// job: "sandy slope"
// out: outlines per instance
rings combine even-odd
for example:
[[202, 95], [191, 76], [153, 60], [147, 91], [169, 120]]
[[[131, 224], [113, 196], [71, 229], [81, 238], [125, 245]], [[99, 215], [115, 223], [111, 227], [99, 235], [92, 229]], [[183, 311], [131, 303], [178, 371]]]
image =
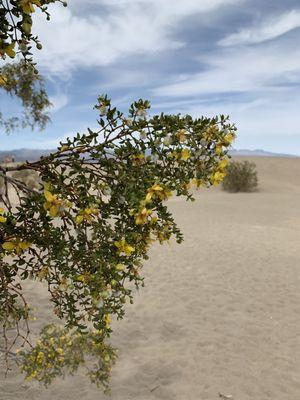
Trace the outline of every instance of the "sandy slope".
[[[260, 177], [260, 191], [252, 194], [227, 194], [218, 189], [198, 192], [196, 203], [186, 203], [179, 199], [171, 200], [170, 205], [185, 235], [185, 241], [183, 245], [157, 246], [151, 251], [151, 258], [145, 267], [146, 287], [136, 294], [135, 304], [128, 307], [127, 317], [122, 321], [114, 324], [113, 342], [119, 349], [119, 360], [113, 372], [111, 400], [146, 400], [150, 399], [207, 400], [218, 399], [218, 392], [233, 395], [234, 400], [300, 400], [300, 172], [300, 159], [268, 158], [255, 158]], [[34, 383], [23, 386], [21, 375], [11, 374], [5, 381], [0, 373], [0, 400], [52, 400], [69, 399], [100, 400], [106, 398], [80, 376], [58, 381], [47, 390]], [[31, 298], [39, 301], [43, 314], [36, 324], [37, 328], [51, 318], [45, 293], [41, 288], [32, 286]]]

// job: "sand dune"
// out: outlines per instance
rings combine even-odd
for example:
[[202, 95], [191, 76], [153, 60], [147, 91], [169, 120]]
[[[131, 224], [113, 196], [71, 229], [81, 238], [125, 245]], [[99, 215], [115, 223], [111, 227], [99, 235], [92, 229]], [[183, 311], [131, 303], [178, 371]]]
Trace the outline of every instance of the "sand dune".
[[[119, 359], [114, 369], [111, 382], [112, 390], [111, 400], [149, 400], [154, 399], [177, 400], [216, 400], [219, 392], [232, 395], [234, 400], [300, 400], [300, 220], [300, 158], [251, 158], [257, 165], [260, 187], [258, 192], [247, 194], [229, 194], [217, 189], [196, 192], [197, 201], [191, 204], [177, 198], [170, 200], [170, 206], [185, 236], [185, 241], [182, 245], [156, 246], [151, 250], [151, 256], [144, 269], [146, 287], [136, 293], [134, 305], [128, 306], [125, 320], [114, 323], [113, 344], [119, 348]], [[46, 390], [36, 383], [24, 384], [21, 375], [12, 372], [5, 381], [0, 372], [0, 400], [66, 400], [71, 399], [100, 400], [106, 398], [80, 374], [58, 381]], [[32, 302], [38, 303], [42, 310], [41, 318], [34, 324], [37, 329], [52, 318], [47, 301], [47, 296], [41, 285], [30, 284]]]

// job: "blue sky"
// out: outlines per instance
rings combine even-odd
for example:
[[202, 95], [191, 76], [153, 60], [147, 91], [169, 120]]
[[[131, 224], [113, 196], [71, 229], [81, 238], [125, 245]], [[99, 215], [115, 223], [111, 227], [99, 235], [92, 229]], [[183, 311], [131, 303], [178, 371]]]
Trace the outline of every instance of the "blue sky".
[[[35, 54], [41, 72], [46, 79], [47, 89], [53, 104], [51, 112], [52, 122], [44, 132], [19, 131], [9, 136], [0, 131], [0, 149], [31, 148], [53, 148], [64, 138], [96, 126], [97, 114], [93, 107], [99, 94], [107, 93], [118, 108], [125, 112], [133, 100], [140, 98], [150, 99], [153, 113], [160, 112], [190, 114], [196, 117], [202, 115], [228, 114], [238, 127], [238, 137], [235, 148], [261, 149], [278, 152], [300, 154], [300, 0], [83, 0], [70, 0], [67, 8], [57, 5], [50, 6], [52, 19], [49, 23], [37, 12], [35, 16], [35, 30], [43, 44], [43, 50]], [[22, 112], [17, 103], [0, 92], [0, 110], [15, 113]]]

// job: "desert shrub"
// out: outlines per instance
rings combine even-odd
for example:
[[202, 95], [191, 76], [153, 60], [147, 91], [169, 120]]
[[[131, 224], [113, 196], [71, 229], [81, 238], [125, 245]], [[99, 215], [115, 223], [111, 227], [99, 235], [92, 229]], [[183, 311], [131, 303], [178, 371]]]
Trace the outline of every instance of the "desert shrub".
[[240, 162], [238, 161], [233, 161], [228, 164], [227, 169], [227, 174], [223, 181], [222, 185], [223, 189], [229, 192], [249, 192], [253, 191], [257, 188], [258, 182], [256, 169], [256, 165], [254, 163], [247, 161]]
[[17, 180], [21, 181], [23, 183], [30, 189], [38, 189], [40, 186], [40, 180], [39, 175], [36, 171], [28, 170], [30, 169], [24, 170], [22, 170], [13, 172], [12, 177]]

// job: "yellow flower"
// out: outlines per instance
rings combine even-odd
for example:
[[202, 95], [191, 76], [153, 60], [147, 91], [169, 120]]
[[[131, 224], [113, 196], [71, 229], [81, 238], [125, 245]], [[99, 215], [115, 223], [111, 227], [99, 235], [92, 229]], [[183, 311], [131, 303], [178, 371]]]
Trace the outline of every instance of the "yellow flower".
[[187, 149], [183, 149], [181, 152], [181, 159], [185, 161], [187, 161], [190, 157], [190, 151]]
[[46, 201], [44, 204], [44, 209], [48, 211], [49, 211], [50, 216], [54, 218], [61, 215], [65, 210], [67, 207], [71, 207], [71, 203], [70, 202], [66, 200], [58, 199], [57, 195], [51, 193], [49, 190], [45, 189], [44, 194]]
[[218, 166], [218, 170], [220, 171], [224, 171], [228, 165], [228, 159], [224, 159], [221, 161], [220, 162]]
[[43, 266], [45, 267], [42, 267], [38, 274], [38, 278], [42, 280], [43, 279], [47, 277], [49, 273], [49, 268], [47, 266]]
[[137, 154], [135, 154], [130, 156], [131, 161], [132, 159], [133, 165], [140, 165], [144, 163], [145, 159], [145, 155], [141, 153]]
[[172, 194], [172, 192], [168, 189], [158, 184], [154, 184], [151, 188], [148, 189], [147, 194], [145, 200], [146, 203], [149, 203], [152, 199], [153, 198], [158, 198], [161, 200], [167, 200]]
[[164, 241], [168, 240], [168, 236], [163, 232], [159, 231], [156, 231], [155, 233], [158, 240], [161, 245]]
[[13, 251], [15, 247], [15, 246], [14, 242], [8, 241], [9, 242], [5, 242], [2, 244], [2, 248], [5, 250], [9, 251]]
[[52, 187], [51, 183], [47, 182], [45, 182], [44, 185], [44, 190], [49, 191], [51, 192], [52, 188]]
[[18, 246], [21, 250], [25, 250], [30, 247], [31, 243], [27, 242], [24, 242], [20, 241], [19, 243], [18, 241]]
[[4, 48], [4, 52], [11, 58], [14, 58], [16, 54], [15, 50], [14, 52], [15, 42], [12, 42], [12, 43], [8, 45]]
[[50, 191], [46, 190], [44, 191], [44, 195], [47, 201], [50, 202], [55, 202], [53, 201], [57, 200], [57, 196], [52, 194]]
[[56, 195], [54, 195], [50, 192], [48, 190], [44, 190], [44, 195], [47, 201], [44, 204], [44, 208], [49, 211], [49, 213], [53, 218], [57, 216], [59, 212], [59, 204], [60, 206], [59, 200], [58, 200]]
[[7, 80], [5, 76], [4, 75], [0, 75], [0, 86], [3, 86], [7, 84]]
[[67, 145], [64, 145], [60, 147], [59, 150], [60, 152], [64, 152], [70, 149], [71, 148]]
[[235, 137], [234, 134], [231, 133], [227, 134], [224, 138], [224, 144], [226, 145], [230, 145], [233, 141]]
[[104, 315], [104, 321], [106, 325], [106, 327], [109, 327], [110, 325], [111, 319], [109, 314], [105, 314], [107, 315]]
[[181, 185], [181, 189], [185, 190], [189, 190], [191, 188], [191, 184], [189, 181], [188, 183], [184, 183]]
[[178, 141], [182, 142], [186, 141], [187, 137], [186, 134], [187, 134], [186, 130], [182, 129], [181, 129], [177, 132], [176, 137], [180, 140]]
[[32, 23], [28, 22], [23, 22], [22, 24], [22, 28], [25, 34], [30, 35], [32, 27]]
[[177, 151], [173, 151], [171, 152], [170, 152], [168, 156], [171, 158], [173, 158], [177, 160], [180, 159], [181, 155], [180, 151], [179, 154]]
[[59, 288], [65, 290], [68, 288], [68, 282], [66, 278], [61, 278], [60, 285], [59, 283]]
[[120, 255], [126, 254], [124, 255], [129, 256], [135, 251], [135, 248], [127, 243], [126, 243], [125, 239], [122, 239], [119, 241], [114, 242], [115, 245], [118, 249], [119, 256]]
[[158, 220], [158, 218], [159, 217], [156, 216], [152, 217], [150, 221], [150, 225], [155, 225]]
[[2, 208], [0, 208], [0, 223], [5, 223], [7, 220], [7, 218], [2, 215], [4, 213], [4, 209]]
[[83, 273], [85, 274], [79, 275], [77, 276], [76, 280], [80, 282], [87, 283], [91, 281], [91, 274], [87, 272]]
[[29, 242], [23, 241], [18, 238], [14, 238], [9, 241], [5, 241], [2, 245], [2, 248], [7, 251], [11, 252], [15, 251], [18, 254], [22, 253], [24, 250], [28, 249], [31, 245], [31, 243]]
[[31, 380], [37, 376], [37, 371], [34, 371], [30, 374], [32, 375], [27, 376], [25, 379], [26, 381], [30, 381]]
[[151, 188], [152, 191], [158, 192], [163, 191], [163, 187], [158, 184], [154, 184]]
[[135, 221], [136, 225], [143, 225], [147, 223], [148, 219], [148, 217], [152, 214], [152, 210], [150, 210], [145, 207], [144, 207], [136, 214], [136, 218]]
[[223, 181], [223, 180], [226, 175], [226, 173], [220, 172], [218, 171], [214, 173], [211, 178], [211, 183], [215, 186], [216, 186]]
[[123, 271], [125, 269], [125, 265], [123, 264], [117, 264], [116, 266], [116, 270], [119, 271]]
[[24, 13], [29, 14], [33, 13], [35, 10], [33, 6], [33, 4], [38, 5], [36, 6], [41, 6], [41, 4], [39, 0], [21, 0], [20, 3], [20, 5]]
[[215, 149], [216, 154], [219, 155], [222, 153], [223, 149], [223, 145], [219, 143], [218, 143]]
[[211, 124], [207, 129], [204, 135], [203, 136], [204, 139], [209, 141], [213, 139], [212, 138], [218, 134], [219, 130], [219, 128], [217, 124]]
[[195, 184], [198, 189], [200, 186], [204, 186], [205, 184], [204, 180], [203, 179], [193, 178], [192, 180], [192, 184]]
[[75, 220], [78, 225], [84, 221], [90, 222], [91, 221], [93, 216], [97, 215], [99, 213], [99, 209], [95, 207], [93, 208], [86, 208], [80, 211], [78, 215], [76, 216]]
[[82, 215], [77, 215], [75, 219], [76, 224], [78, 224], [78, 225], [83, 222], [84, 218], [84, 216]]
[[43, 361], [44, 356], [43, 352], [40, 351], [38, 354], [37, 358], [37, 362], [40, 363]]

